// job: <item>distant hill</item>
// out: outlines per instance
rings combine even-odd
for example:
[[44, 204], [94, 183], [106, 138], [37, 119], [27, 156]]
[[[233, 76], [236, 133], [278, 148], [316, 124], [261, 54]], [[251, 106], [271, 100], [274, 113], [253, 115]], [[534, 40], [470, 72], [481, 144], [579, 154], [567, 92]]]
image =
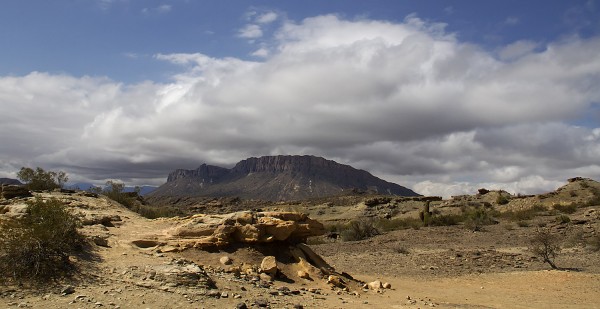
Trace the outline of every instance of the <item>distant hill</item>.
[[248, 199], [255, 199], [276, 201], [295, 200], [338, 195], [351, 192], [353, 190], [378, 192], [376, 193], [404, 196], [419, 196], [415, 192], [400, 185], [382, 180], [363, 170], [359, 170], [352, 167], [319, 157], [311, 156], [266, 156], [258, 158], [249, 158], [238, 163], [231, 169], [204, 164], [194, 170], [177, 169], [168, 175], [167, 182], [148, 195], [148, 198], [198, 196], [225, 197], [238, 197]]
[[[68, 189], [87, 191], [94, 187], [96, 187], [94, 184], [81, 182], [82, 183], [77, 183], [65, 186]], [[141, 186], [140, 189], [140, 195], [144, 195], [148, 194], [156, 189], [158, 187], [152, 186]], [[123, 191], [126, 192], [132, 192], [136, 189], [134, 188], [136, 187], [126, 186]]]
[[7, 178], [0, 178], [0, 185], [22, 185], [22, 184], [19, 180], [15, 179]]

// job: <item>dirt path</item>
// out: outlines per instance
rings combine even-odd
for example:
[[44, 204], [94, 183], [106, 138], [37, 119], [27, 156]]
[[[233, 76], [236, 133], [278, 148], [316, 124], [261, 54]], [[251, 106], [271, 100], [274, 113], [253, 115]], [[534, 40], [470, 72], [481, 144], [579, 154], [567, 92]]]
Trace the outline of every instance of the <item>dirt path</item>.
[[[387, 291], [382, 295], [370, 295], [364, 298], [372, 308], [425, 308], [434, 306], [438, 308], [600, 308], [600, 275], [561, 271], [528, 271], [526, 272], [498, 273], [462, 276], [453, 278], [445, 278], [432, 280], [428, 279], [408, 278], [388, 278], [394, 289]], [[370, 280], [381, 279], [372, 276], [356, 276], [364, 280]]]

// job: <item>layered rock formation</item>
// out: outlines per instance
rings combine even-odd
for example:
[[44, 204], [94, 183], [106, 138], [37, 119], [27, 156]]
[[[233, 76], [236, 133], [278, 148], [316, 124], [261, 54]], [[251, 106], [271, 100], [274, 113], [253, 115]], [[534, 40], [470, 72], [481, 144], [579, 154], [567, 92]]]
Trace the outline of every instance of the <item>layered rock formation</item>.
[[167, 247], [166, 251], [181, 251], [191, 248], [205, 249], [210, 248], [223, 248], [235, 243], [250, 244], [270, 243], [274, 242], [297, 243], [305, 241], [308, 237], [324, 235], [325, 229], [322, 224], [301, 213], [283, 212], [260, 212], [244, 211], [223, 215], [210, 215], [200, 214], [185, 218], [179, 218], [171, 219], [173, 227], [161, 234], [167, 237], [163, 237], [137, 240], [132, 244], [139, 247], [151, 247], [156, 246]]
[[152, 201], [161, 197], [178, 196], [202, 196], [225, 197], [236, 196], [248, 199], [273, 200], [295, 200], [344, 194], [356, 190], [403, 196], [418, 196], [415, 192], [399, 185], [378, 178], [363, 170], [359, 170], [352, 167], [319, 157], [311, 156], [265, 156], [266, 157], [244, 159], [230, 169], [203, 164], [197, 170], [187, 170], [179, 169], [169, 174], [166, 183], [149, 195], [148, 199]]

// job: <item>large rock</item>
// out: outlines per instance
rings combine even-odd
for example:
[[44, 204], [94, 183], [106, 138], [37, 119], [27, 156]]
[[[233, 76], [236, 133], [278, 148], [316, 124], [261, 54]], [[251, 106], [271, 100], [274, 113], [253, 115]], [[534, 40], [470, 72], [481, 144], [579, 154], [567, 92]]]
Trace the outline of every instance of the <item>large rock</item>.
[[26, 188], [22, 186], [16, 185], [4, 185], [0, 186], [1, 197], [5, 199], [17, 198], [26, 197], [31, 197], [32, 195], [30, 191]]
[[258, 212], [247, 211], [221, 215], [210, 215], [200, 214], [181, 219], [172, 219], [177, 221], [175, 226], [168, 231], [169, 238], [168, 242], [172, 245], [177, 243], [180, 247], [187, 248], [223, 247], [234, 243], [268, 243], [277, 241], [282, 242], [295, 243], [304, 242], [308, 237], [322, 235], [326, 232], [323, 225], [304, 214], [288, 212]]

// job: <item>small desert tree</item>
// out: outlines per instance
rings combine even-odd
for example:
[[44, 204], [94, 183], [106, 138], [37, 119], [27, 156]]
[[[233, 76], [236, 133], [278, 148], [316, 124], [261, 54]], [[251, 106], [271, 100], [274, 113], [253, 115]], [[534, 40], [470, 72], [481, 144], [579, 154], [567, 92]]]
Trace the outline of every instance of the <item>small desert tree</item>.
[[121, 182], [113, 181], [107, 181], [103, 193], [104, 194], [111, 199], [122, 204], [130, 209], [134, 204], [134, 198], [125, 194], [124, 190], [125, 188], [125, 184]]
[[555, 235], [547, 228], [537, 230], [530, 239], [529, 244], [529, 250], [537, 256], [542, 258], [544, 262], [549, 264], [553, 269], [559, 269], [554, 262], [554, 260], [560, 251], [559, 238]]
[[66, 173], [62, 171], [57, 172], [51, 171], [47, 171], [42, 168], [38, 167], [35, 170], [31, 168], [27, 167], [22, 167], [17, 174], [17, 176], [21, 181], [25, 182], [30, 190], [51, 190], [57, 188], [61, 188], [68, 181], [68, 177]]

